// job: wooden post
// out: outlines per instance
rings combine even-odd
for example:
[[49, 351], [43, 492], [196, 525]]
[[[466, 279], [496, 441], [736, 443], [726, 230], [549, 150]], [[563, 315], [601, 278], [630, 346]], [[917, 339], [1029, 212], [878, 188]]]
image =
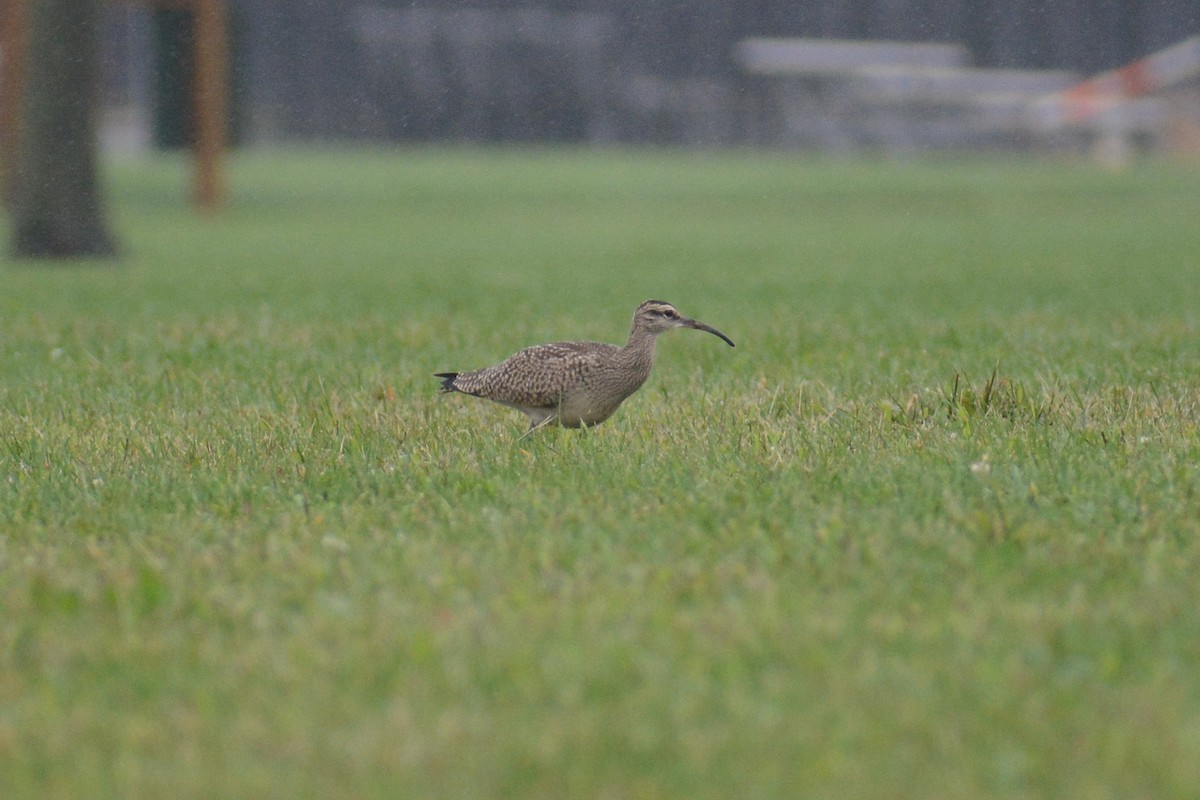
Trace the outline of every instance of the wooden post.
[[26, 37], [25, 0], [0, 0], [0, 110], [0, 197], [6, 206], [12, 201], [15, 189], [17, 160], [19, 155], [21, 126], [21, 96], [23, 91]]
[[[224, 200], [221, 161], [226, 146], [228, 81], [227, 0], [124, 0], [152, 7], [183, 7], [192, 12], [195, 54], [193, 70], [193, 156], [195, 167], [192, 201], [203, 211], [216, 211]], [[18, 156], [21, 121], [21, 98], [24, 74], [26, 25], [25, 0], [0, 0], [0, 107], [0, 195], [6, 203], [11, 199], [15, 181], [15, 164]]]
[[215, 211], [222, 205], [223, 197], [221, 158], [226, 145], [228, 60], [225, 0], [192, 0], [195, 55], [194, 64], [194, 147], [195, 169], [194, 202], [204, 211]]

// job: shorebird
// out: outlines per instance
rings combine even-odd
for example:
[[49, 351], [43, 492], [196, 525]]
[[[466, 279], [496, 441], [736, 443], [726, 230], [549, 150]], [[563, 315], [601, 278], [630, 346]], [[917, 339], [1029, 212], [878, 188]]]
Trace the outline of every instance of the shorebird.
[[443, 380], [440, 392], [458, 392], [490, 400], [520, 410], [530, 418], [530, 431], [552, 423], [572, 428], [593, 426], [609, 418], [625, 400], [644, 384], [651, 372], [657, 336], [674, 328], [689, 328], [709, 332], [733, 347], [734, 341], [710, 325], [683, 316], [672, 304], [656, 300], [647, 300], [639, 305], [633, 316], [632, 328], [625, 346], [589, 341], [557, 342], [528, 347], [496, 365], [472, 371], [436, 373]]

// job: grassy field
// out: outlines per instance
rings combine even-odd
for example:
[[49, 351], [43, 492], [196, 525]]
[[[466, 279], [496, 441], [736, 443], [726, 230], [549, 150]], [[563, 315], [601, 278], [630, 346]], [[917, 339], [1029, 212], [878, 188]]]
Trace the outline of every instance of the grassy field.
[[[126, 257], [118, 264], [0, 265], [0, 793], [3, 798], [503, 798], [1194, 798], [1200, 772], [1200, 169], [1147, 163], [1117, 175], [1065, 162], [829, 163], [781, 155], [455, 150], [246, 154], [232, 162], [232, 204], [218, 219], [197, 218], [183, 204], [187, 165], [173, 159], [111, 165], [111, 206]], [[738, 348], [689, 330], [664, 337], [651, 381], [602, 427], [582, 432], [548, 430], [524, 440], [521, 414], [462, 396], [438, 396], [431, 372], [485, 366], [528, 344], [567, 337], [623, 341], [636, 303], [653, 296], [730, 334]]]

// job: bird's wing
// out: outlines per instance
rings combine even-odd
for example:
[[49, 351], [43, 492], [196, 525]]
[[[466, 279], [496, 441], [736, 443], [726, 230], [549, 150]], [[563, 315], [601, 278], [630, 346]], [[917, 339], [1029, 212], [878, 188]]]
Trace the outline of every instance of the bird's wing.
[[526, 348], [497, 365], [473, 372], [460, 375], [456, 381], [456, 386], [469, 392], [498, 402], [524, 407], [553, 409], [558, 406], [565, 392], [578, 383], [586, 373], [594, 369], [616, 346], [589, 342], [556, 342]]

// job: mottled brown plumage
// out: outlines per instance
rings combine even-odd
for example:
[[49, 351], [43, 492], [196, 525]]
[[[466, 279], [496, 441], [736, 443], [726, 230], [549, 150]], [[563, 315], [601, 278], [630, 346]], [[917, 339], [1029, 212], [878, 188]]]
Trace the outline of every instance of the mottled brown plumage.
[[651, 371], [657, 337], [667, 330], [684, 327], [710, 332], [733, 346], [732, 340], [714, 328], [683, 316], [669, 303], [649, 299], [636, 309], [628, 342], [622, 347], [605, 343], [585, 341], [548, 343], [522, 350], [499, 364], [470, 372], [437, 374], [443, 381], [442, 392], [459, 392], [491, 400], [520, 410], [530, 417], [531, 429], [548, 424], [558, 424], [568, 427], [593, 426], [609, 418], [625, 399], [643, 385]]

